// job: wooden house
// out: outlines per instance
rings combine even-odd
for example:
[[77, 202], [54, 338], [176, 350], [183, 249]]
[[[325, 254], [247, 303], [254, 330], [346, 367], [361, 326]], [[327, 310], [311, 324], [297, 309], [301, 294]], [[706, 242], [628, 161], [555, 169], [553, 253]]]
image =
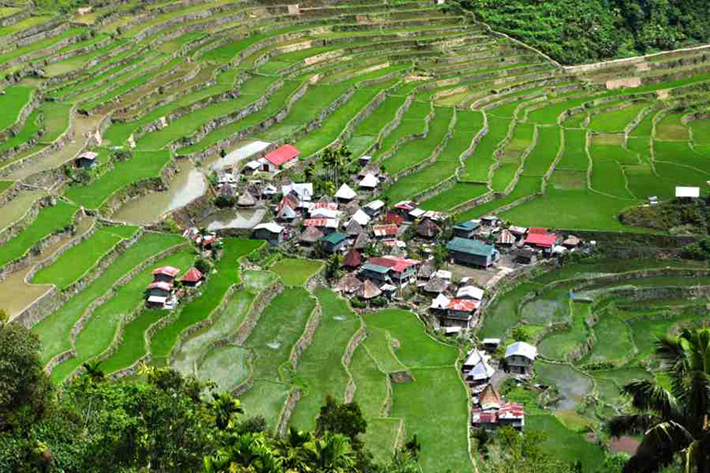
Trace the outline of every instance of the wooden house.
[[293, 165], [297, 163], [300, 151], [290, 144], [286, 144], [266, 154], [263, 160], [263, 171], [268, 172], [273, 172]]
[[321, 241], [323, 246], [324, 251], [329, 254], [334, 254], [340, 252], [347, 242], [347, 235], [339, 232], [333, 232], [323, 237]]
[[98, 153], [94, 152], [84, 152], [77, 157], [75, 161], [75, 167], [80, 168], [86, 169], [94, 167], [98, 164]]
[[467, 239], [472, 239], [476, 233], [480, 226], [480, 222], [477, 220], [470, 220], [456, 225], [453, 227], [454, 237], [462, 238]]
[[342, 262], [342, 266], [353, 269], [358, 267], [362, 265], [362, 256], [357, 250], [353, 248], [347, 253]]
[[322, 239], [324, 235], [322, 231], [318, 228], [314, 226], [306, 227], [299, 237], [299, 242], [304, 245], [309, 246], [314, 244]]
[[528, 376], [532, 376], [533, 372], [533, 364], [538, 355], [537, 348], [525, 342], [515, 342], [507, 347], [504, 358], [505, 362], [506, 371], [515, 374]]
[[204, 278], [204, 275], [198, 269], [193, 267], [181, 278], [180, 277], [180, 282], [184, 285], [188, 287], [196, 287], [200, 286]]
[[272, 245], [277, 245], [283, 243], [285, 236], [285, 228], [274, 222], [264, 223], [255, 226], [253, 230], [253, 237], [256, 239], [266, 240]]
[[152, 273], [154, 282], [164, 282], [172, 284], [175, 278], [180, 271], [178, 268], [168, 266], [155, 269]]

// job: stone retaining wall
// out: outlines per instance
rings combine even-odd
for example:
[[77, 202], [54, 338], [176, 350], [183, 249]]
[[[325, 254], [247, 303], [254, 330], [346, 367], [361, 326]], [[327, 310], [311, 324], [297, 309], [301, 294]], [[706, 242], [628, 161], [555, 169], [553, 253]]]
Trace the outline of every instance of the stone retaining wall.
[[265, 307], [270, 304], [273, 299], [286, 288], [283, 283], [278, 277], [269, 287], [259, 293], [253, 302], [251, 310], [235, 334], [230, 339], [230, 343], [237, 345], [243, 345], [246, 341], [257, 324], [260, 317]]
[[[23, 216], [4, 229], [0, 230], [0, 245], [5, 243], [19, 234], [36, 220], [38, 214], [41, 208], [48, 205], [51, 200], [51, 197], [45, 197], [37, 200], [30, 206]], [[17, 192], [12, 192], [6, 197], [12, 197], [16, 196]], [[0, 275], [0, 281], [4, 280], [4, 276]]]
[[361, 326], [353, 335], [346, 348], [342, 357], [341, 362], [349, 376], [349, 380], [344, 394], [344, 398], [343, 402], [347, 403], [352, 402], [355, 392], [357, 388], [349, 368], [353, 356], [355, 351], [359, 346], [367, 337], [367, 327]]
[[312, 343], [313, 337], [320, 323], [322, 316], [322, 310], [320, 305], [316, 300], [316, 305], [311, 315], [308, 320], [302, 335], [294, 345], [289, 356], [289, 362], [293, 370], [296, 371], [300, 357], [310, 345]]
[[285, 402], [279, 417], [277, 425], [277, 431], [279, 436], [283, 436], [286, 435], [292, 413], [296, 406], [302, 394], [300, 389], [296, 387], [292, 387]]

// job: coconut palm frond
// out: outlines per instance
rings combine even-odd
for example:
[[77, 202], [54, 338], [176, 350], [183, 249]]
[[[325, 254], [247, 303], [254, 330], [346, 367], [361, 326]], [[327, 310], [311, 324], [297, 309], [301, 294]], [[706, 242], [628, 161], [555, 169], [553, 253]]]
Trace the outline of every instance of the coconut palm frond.
[[608, 423], [608, 427], [612, 436], [617, 438], [626, 435], [632, 435], [644, 432], [654, 425], [660, 422], [660, 418], [646, 414], [636, 414], [632, 415], [617, 416]]
[[639, 381], [633, 381], [625, 385], [622, 389], [622, 393], [632, 397], [632, 403], [633, 407], [641, 411], [652, 411], [666, 418], [677, 417], [677, 401], [673, 395], [655, 382], [644, 380]]

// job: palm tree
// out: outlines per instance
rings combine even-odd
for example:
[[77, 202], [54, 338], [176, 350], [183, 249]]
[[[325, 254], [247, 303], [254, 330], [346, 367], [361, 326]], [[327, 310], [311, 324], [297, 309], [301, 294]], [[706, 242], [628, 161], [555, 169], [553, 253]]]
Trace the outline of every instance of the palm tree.
[[355, 457], [348, 437], [342, 434], [335, 434], [327, 431], [320, 437], [314, 437], [304, 445], [309, 458], [309, 464], [315, 467], [316, 471], [320, 473], [342, 473], [354, 471]]
[[263, 433], [245, 433], [230, 438], [230, 444], [224, 448], [220, 448], [215, 454], [204, 458], [204, 471], [207, 473], [230, 472], [269, 473], [282, 473], [281, 460]]
[[105, 375], [103, 371], [99, 368], [101, 361], [95, 362], [86, 362], [81, 365], [85, 369], [85, 373], [89, 380], [93, 382], [99, 382], [105, 380]]
[[278, 444], [279, 453], [286, 471], [306, 471], [309, 469], [308, 456], [305, 449], [305, 445], [312, 440], [312, 434], [307, 431], [301, 431], [291, 427], [287, 436], [281, 439]]
[[661, 363], [661, 371], [670, 381], [670, 389], [661, 386], [655, 381], [634, 381], [623, 387], [622, 392], [630, 396], [636, 413], [614, 418], [609, 425], [611, 433], [615, 437], [642, 432], [644, 437], [636, 453], [625, 466], [624, 473], [654, 473], [671, 462], [676, 455], [681, 455], [687, 473], [710, 473], [710, 431], [707, 418], [710, 413], [710, 329], [705, 329], [685, 330], [677, 337], [666, 336], [658, 340], [655, 355]]
[[214, 400], [212, 404], [216, 417], [215, 422], [219, 430], [224, 430], [228, 427], [232, 427], [235, 415], [244, 413], [239, 400], [235, 398], [228, 392], [222, 393], [212, 393]]

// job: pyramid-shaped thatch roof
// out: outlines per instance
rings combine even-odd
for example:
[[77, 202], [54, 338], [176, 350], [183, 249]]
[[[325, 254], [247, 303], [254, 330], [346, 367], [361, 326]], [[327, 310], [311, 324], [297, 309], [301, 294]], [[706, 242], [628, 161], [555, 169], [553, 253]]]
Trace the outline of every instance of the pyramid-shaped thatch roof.
[[429, 279], [436, 271], [432, 261], [427, 259], [421, 266], [418, 272], [417, 277], [421, 279]]
[[443, 293], [448, 287], [448, 283], [444, 280], [440, 278], [436, 277], [432, 277], [426, 284], [423, 289], [425, 292], [437, 294]]
[[347, 294], [351, 294], [359, 291], [364, 287], [364, 283], [357, 278], [354, 273], [350, 273], [344, 276], [338, 283], [335, 288], [336, 290]]
[[342, 265], [348, 267], [354, 268], [360, 266], [362, 263], [362, 257], [360, 253], [355, 249], [351, 249], [346, 255], [343, 260]]
[[358, 296], [363, 299], [368, 300], [373, 299], [380, 296], [382, 292], [373, 282], [368, 279], [365, 282], [362, 288], [358, 292]]
[[434, 238], [440, 233], [440, 229], [434, 222], [429, 219], [425, 219], [417, 225], [416, 232], [419, 236], [426, 238]]
[[352, 218], [346, 226], [345, 228], [347, 236], [356, 236], [363, 232], [363, 227], [355, 220], [353, 219]]
[[257, 202], [254, 196], [247, 190], [243, 191], [238, 200], [237, 205], [240, 207], [251, 207], [255, 206]]
[[491, 409], [499, 409], [502, 403], [502, 400], [500, 395], [497, 391], [492, 384], [488, 384], [479, 397], [479, 403], [482, 409], [486, 410]]
[[314, 226], [308, 226], [303, 232], [300, 236], [299, 239], [300, 242], [310, 244], [314, 243], [322, 239], [324, 235], [323, 232]]
[[352, 247], [358, 250], [362, 250], [366, 248], [370, 241], [370, 239], [368, 235], [364, 232], [361, 232], [357, 237]]

